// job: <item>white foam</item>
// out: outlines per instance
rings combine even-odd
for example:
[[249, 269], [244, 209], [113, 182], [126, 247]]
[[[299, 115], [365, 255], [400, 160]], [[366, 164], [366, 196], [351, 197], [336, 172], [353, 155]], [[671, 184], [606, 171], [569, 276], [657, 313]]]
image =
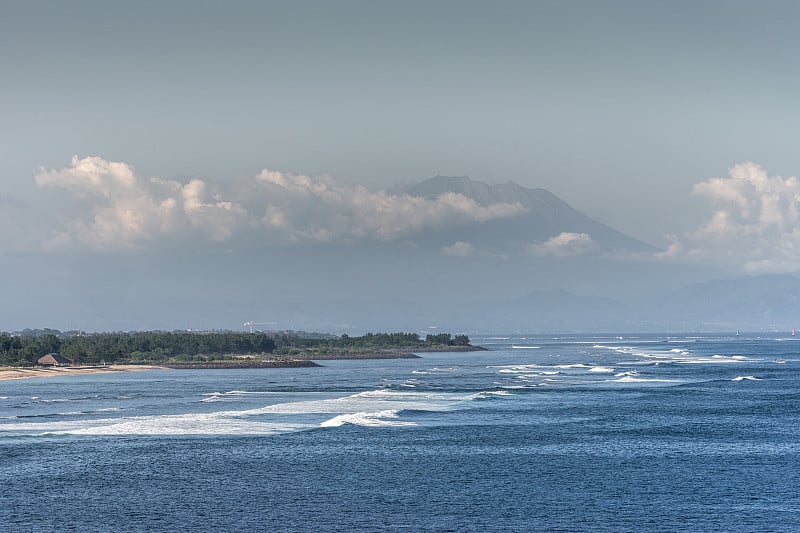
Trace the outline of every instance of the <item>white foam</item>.
[[682, 380], [667, 379], [645, 378], [638, 378], [628, 375], [627, 375], [616, 380], [607, 380], [611, 382], [626, 383], [646, 383], [650, 382], [655, 383], [683, 383]]
[[212, 402], [221, 401], [224, 399], [224, 395], [221, 393], [214, 393], [212, 394], [204, 394], [204, 396], [207, 396], [200, 401], [204, 402]]
[[[668, 363], [672, 363], [695, 362], [692, 356], [692, 352], [683, 348], [672, 348], [664, 351], [646, 350], [630, 346], [611, 346], [599, 344], [595, 344], [593, 348], [606, 349], [619, 353], [649, 359], [654, 359], [659, 362]], [[698, 362], [705, 362], [702, 358], [695, 361]]]
[[226, 401], [231, 400], [235, 401], [240, 399], [241, 397], [260, 396], [271, 396], [277, 394], [273, 392], [233, 390], [222, 393], [220, 392], [204, 393], [201, 395], [206, 397], [200, 401], [205, 402]]
[[461, 403], [471, 400], [471, 394], [467, 393], [434, 392], [424, 391], [377, 389], [342, 397], [281, 403], [266, 406], [258, 408], [240, 411], [231, 411], [219, 413], [225, 416], [233, 416], [242, 417], [272, 414], [290, 415], [295, 414], [350, 414], [391, 410], [399, 411], [408, 410], [418, 410], [438, 412], [454, 409]]
[[680, 364], [735, 364], [744, 362], [749, 360], [743, 356], [731, 356], [715, 355], [711, 357], [702, 357], [684, 359], [673, 361]]
[[485, 399], [496, 396], [510, 396], [511, 394], [504, 390], [499, 390], [495, 391], [485, 391], [477, 393], [472, 395], [470, 399]]
[[735, 382], [747, 380], [757, 381], [761, 379], [756, 377], [749, 375], [745, 376], [737, 376], [731, 380]]
[[37, 432], [39, 434], [60, 434], [110, 436], [143, 435], [218, 435], [241, 434], [267, 434], [308, 429], [308, 424], [269, 423], [252, 421], [238, 418], [222, 416], [218, 413], [205, 414], [162, 415], [75, 421], [37, 423], [3, 424], [0, 429], [7, 431]]
[[[66, 421], [44, 420], [46, 421], [0, 424], [0, 432], [26, 432], [89, 435], [174, 435], [267, 434], [308, 429], [319, 426], [319, 422], [313, 420], [314, 415], [336, 415], [329, 419], [329, 425], [335, 425], [333, 420], [370, 426], [383, 425], [410, 425], [397, 420], [388, 420], [387, 412], [398, 413], [406, 410], [445, 411], [459, 408], [474, 397], [472, 393], [429, 392], [410, 390], [401, 391], [378, 389], [340, 397], [321, 396], [316, 393], [308, 393], [312, 399], [279, 403], [243, 410], [228, 410], [211, 413], [190, 413], [174, 415], [132, 416], [127, 417]], [[305, 415], [300, 423], [293, 415]]]
[[615, 370], [613, 368], [597, 366], [598, 367], [594, 367], [590, 368], [589, 372], [598, 373], [611, 373]]
[[532, 346], [516, 345], [512, 345], [512, 349], [541, 349], [541, 347], [539, 346]]
[[321, 423], [319, 427], [338, 427], [347, 424], [369, 427], [387, 427], [410, 426], [417, 425], [413, 422], [397, 420], [399, 414], [397, 410], [385, 410], [374, 412], [358, 412], [339, 415]]
[[486, 368], [499, 369], [497, 373], [528, 373], [538, 368], [543, 368], [539, 365], [509, 365], [507, 366], [489, 366]]

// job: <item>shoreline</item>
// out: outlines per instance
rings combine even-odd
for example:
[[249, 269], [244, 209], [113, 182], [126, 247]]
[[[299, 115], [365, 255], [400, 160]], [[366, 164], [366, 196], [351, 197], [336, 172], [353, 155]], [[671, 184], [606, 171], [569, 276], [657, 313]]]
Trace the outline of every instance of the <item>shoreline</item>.
[[297, 360], [349, 360], [372, 359], [409, 359], [420, 358], [419, 353], [463, 352], [484, 351], [488, 351], [486, 347], [471, 346], [460, 346], [422, 347], [422, 349], [407, 348], [395, 349], [388, 349], [371, 351], [344, 353], [321, 353], [293, 354], [291, 357]]
[[60, 376], [96, 374], [110, 372], [123, 372], [166, 369], [164, 366], [152, 365], [115, 365], [98, 366], [56, 367], [32, 367], [6, 368], [0, 369], [0, 381], [7, 380], [54, 377]]
[[133, 364], [119, 364], [88, 366], [50, 367], [0, 367], [0, 381], [23, 379], [97, 374], [109, 372], [124, 372], [154, 370], [228, 369], [265, 368], [296, 368], [321, 366], [313, 361], [337, 360], [420, 358], [416, 353], [437, 352], [485, 351], [487, 349], [479, 346], [460, 346], [419, 350], [392, 350], [360, 353], [340, 354], [305, 354], [293, 355], [291, 359], [282, 359], [239, 362], [223, 361], [219, 362], [195, 363]]
[[311, 360], [301, 359], [278, 359], [274, 360], [264, 360], [237, 362], [226, 361], [214, 362], [182, 363], [167, 363], [162, 366], [166, 369], [179, 370], [206, 369], [242, 369], [265, 368], [289, 368], [316, 367], [320, 366]]

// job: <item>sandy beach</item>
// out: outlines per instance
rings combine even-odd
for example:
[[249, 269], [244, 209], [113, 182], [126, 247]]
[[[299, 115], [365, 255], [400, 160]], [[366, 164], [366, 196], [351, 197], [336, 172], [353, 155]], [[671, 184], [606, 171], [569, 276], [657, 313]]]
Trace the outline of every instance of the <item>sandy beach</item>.
[[107, 365], [103, 366], [67, 367], [51, 367], [45, 368], [41, 367], [29, 368], [8, 368], [0, 369], [0, 380], [22, 379], [44, 377], [75, 375], [84, 375], [108, 372], [131, 371], [137, 371], [159, 369], [163, 369], [164, 367], [149, 365]]
[[60, 376], [72, 376], [94, 374], [110, 372], [122, 372], [152, 370], [214, 369], [270, 368], [302, 367], [319, 366], [312, 361], [301, 359], [293, 359], [291, 360], [279, 360], [240, 362], [180, 363], [174, 363], [162, 365], [122, 365], [118, 364], [99, 366], [60, 367], [42, 367], [18, 368], [0, 367], [0, 380], [8, 380]]

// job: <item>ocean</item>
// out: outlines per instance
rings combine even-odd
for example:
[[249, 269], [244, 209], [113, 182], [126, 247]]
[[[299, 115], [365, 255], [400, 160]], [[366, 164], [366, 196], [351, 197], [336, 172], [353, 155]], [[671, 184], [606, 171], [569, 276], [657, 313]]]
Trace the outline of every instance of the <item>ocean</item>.
[[489, 352], [422, 353], [419, 359], [322, 361], [319, 368], [145, 371], [0, 381], [0, 531], [750, 531], [800, 531], [800, 343], [786, 335], [732, 336], [619, 336], [497, 335], [471, 339]]

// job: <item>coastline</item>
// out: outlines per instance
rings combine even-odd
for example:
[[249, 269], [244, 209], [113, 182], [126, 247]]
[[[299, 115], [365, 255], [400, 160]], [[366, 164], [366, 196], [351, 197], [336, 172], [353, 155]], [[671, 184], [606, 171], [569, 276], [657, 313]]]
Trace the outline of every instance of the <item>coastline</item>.
[[165, 366], [149, 365], [103, 365], [105, 366], [65, 367], [32, 367], [6, 368], [0, 369], [0, 381], [7, 380], [53, 377], [58, 376], [85, 375], [112, 372], [123, 372], [165, 369]]
[[291, 357], [297, 360], [342, 360], [375, 359], [409, 359], [420, 358], [419, 353], [450, 352], [488, 351], [482, 346], [469, 346], [445, 346], [423, 347], [419, 349], [409, 348], [376, 350], [372, 351], [341, 353], [313, 353], [292, 355]]
[[0, 381], [23, 379], [96, 374], [110, 372], [123, 372], [153, 370], [228, 369], [263, 368], [289, 368], [322, 366], [313, 361], [321, 360], [395, 359], [400, 358], [420, 358], [416, 353], [439, 352], [485, 351], [487, 349], [479, 346], [461, 346], [457, 347], [430, 348], [423, 350], [388, 350], [359, 353], [337, 354], [303, 354], [293, 355], [291, 359], [281, 359], [233, 362], [229, 361], [200, 363], [165, 363], [160, 365], [148, 364], [137, 365], [127, 364], [115, 364], [99, 366], [55, 367], [0, 367]]
[[273, 360], [263, 360], [245, 361], [239, 362], [233, 361], [186, 363], [165, 363], [162, 368], [178, 370], [207, 369], [240, 369], [263, 368], [284, 368], [315, 367], [320, 366], [312, 361], [304, 359], [277, 359]]
[[246, 362], [192, 363], [183, 364], [177, 363], [167, 363], [160, 365], [142, 364], [144, 365], [116, 364], [101, 366], [57, 367], [36, 367], [4, 368], [0, 369], [0, 381], [22, 379], [85, 375], [113, 372], [125, 372], [153, 370], [216, 369], [274, 368], [314, 367], [319, 365], [310, 360], [279, 360]]

